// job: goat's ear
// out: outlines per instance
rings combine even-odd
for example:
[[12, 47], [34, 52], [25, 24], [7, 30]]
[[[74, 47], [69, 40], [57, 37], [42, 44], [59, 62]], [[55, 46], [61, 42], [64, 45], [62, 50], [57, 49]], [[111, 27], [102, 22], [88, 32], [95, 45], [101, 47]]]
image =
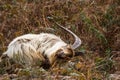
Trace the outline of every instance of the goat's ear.
[[75, 52], [75, 56], [84, 56], [84, 53], [82, 52]]

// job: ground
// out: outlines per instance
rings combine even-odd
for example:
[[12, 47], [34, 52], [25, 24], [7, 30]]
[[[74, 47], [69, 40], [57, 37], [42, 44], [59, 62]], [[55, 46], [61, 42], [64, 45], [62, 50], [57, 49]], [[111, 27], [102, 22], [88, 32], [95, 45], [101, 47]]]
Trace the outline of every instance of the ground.
[[[118, 0], [0, 0], [0, 54], [2, 55], [3, 52], [6, 51], [8, 44], [16, 37], [24, 34], [31, 33], [37, 33], [46, 32], [55, 34], [61, 37], [64, 41], [68, 43], [72, 43], [73, 39], [71, 35], [66, 32], [53, 23], [49, 18], [53, 18], [55, 21], [69, 29], [79, 36], [82, 41], [82, 45], [77, 49], [74, 51], [80, 51], [84, 53], [79, 56], [71, 58], [70, 60], [59, 60], [48, 70], [46, 70], [41, 67], [35, 66], [37, 67], [27, 68], [22, 68], [18, 65], [15, 65], [9, 68], [9, 65], [5, 67], [4, 65], [4, 68], [2, 63], [0, 66], [0, 79], [7, 80], [12, 79], [29, 80], [27, 79], [34, 80], [88, 80], [120, 80], [120, 25], [120, 1]], [[13, 72], [9, 73], [5, 71], [10, 69]]]

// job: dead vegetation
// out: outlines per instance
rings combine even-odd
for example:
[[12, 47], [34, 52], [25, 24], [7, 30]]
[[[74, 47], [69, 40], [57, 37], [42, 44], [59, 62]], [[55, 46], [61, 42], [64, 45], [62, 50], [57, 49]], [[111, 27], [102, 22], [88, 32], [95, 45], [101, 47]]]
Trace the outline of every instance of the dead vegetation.
[[[0, 68], [0, 79], [9, 80], [9, 79], [28, 80], [28, 79], [33, 80], [31, 79], [38, 80], [110, 80], [110, 78], [114, 80], [118, 77], [119, 80], [120, 72], [120, 21], [120, 1], [118, 0], [0, 0], [0, 54], [1, 54], [6, 50], [9, 43], [16, 37], [24, 34], [31, 33], [35, 33], [46, 32], [53, 33], [59, 36], [60, 35], [62, 39], [69, 43], [73, 41], [73, 39], [70, 35], [63, 31], [54, 24], [49, 18], [54, 18], [54, 20], [64, 26], [65, 26], [74, 32], [80, 37], [82, 41], [82, 45], [76, 50], [84, 52], [85, 53], [81, 56], [75, 57], [68, 61], [60, 60], [53, 65], [49, 70], [45, 70], [42, 68], [34, 67], [25, 69], [18, 65], [8, 65], [8, 63], [1, 63]], [[7, 70], [12, 70], [11, 74], [8, 74]]]

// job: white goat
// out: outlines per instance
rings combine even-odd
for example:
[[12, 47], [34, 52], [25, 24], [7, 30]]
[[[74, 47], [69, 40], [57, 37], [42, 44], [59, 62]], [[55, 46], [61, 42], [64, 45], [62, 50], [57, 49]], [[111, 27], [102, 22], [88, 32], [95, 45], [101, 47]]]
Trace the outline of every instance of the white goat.
[[48, 61], [50, 65], [54, 63], [55, 60], [59, 57], [66, 57], [64, 56], [70, 57], [68, 56], [73, 56], [75, 55], [74, 50], [75, 49], [79, 46], [80, 46], [81, 42], [80, 38], [79, 38], [71, 31], [58, 24], [56, 25], [60, 26], [60, 27], [65, 30], [74, 36], [75, 40], [76, 41], [72, 44], [74, 45], [70, 45], [66, 43], [62, 40], [61, 39], [61, 38], [53, 34], [46, 33], [34, 34], [28, 34], [15, 38], [9, 45], [7, 51], [3, 53], [3, 55], [7, 55], [8, 57], [13, 59], [14, 60], [18, 63], [21, 63], [27, 65], [31, 65], [35, 63], [39, 60], [43, 62], [45, 62], [47, 58], [47, 62]]

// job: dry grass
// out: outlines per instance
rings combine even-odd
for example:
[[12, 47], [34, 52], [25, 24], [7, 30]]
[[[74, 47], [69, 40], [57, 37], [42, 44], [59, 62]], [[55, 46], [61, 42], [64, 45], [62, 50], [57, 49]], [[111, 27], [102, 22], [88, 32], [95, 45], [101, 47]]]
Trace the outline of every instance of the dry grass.
[[0, 0], [0, 54], [1, 54], [7, 49], [7, 45], [16, 37], [27, 33], [33, 33], [48, 32], [53, 33], [57, 35], [59, 35], [68, 43], [73, 41], [72, 37], [68, 34], [64, 34], [62, 30], [57, 27], [53, 22], [48, 19], [48, 17], [52, 17], [55, 21], [60, 23], [61, 25], [65, 26], [77, 34], [82, 40], [82, 46], [77, 50], [85, 52], [84, 56], [80, 56], [72, 58], [70, 61], [59, 61], [59, 64], [55, 64], [55, 67], [54, 67], [47, 71], [41, 68], [37, 68], [19, 69], [17, 73], [8, 75], [3, 66], [3, 64], [0, 68], [0, 79], [8, 80], [11, 78], [19, 79], [24, 80], [30, 79], [31, 80], [33, 79], [38, 80], [59, 80], [63, 79], [67, 80], [71, 79], [72, 80], [109, 80], [109, 74], [112, 74], [120, 72], [120, 62], [119, 64], [120, 56], [120, 5], [120, 1], [118, 0]]

